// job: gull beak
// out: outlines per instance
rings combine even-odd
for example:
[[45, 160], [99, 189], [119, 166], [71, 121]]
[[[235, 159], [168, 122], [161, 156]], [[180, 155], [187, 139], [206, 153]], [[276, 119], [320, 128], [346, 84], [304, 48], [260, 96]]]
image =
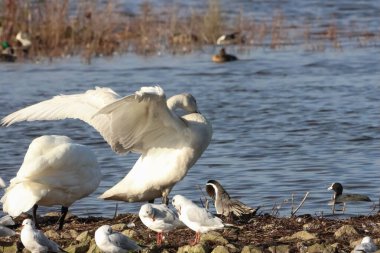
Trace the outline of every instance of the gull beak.
[[149, 217], [154, 221], [155, 221], [155, 215], [153, 214]]
[[177, 210], [179, 214], [180, 216], [181, 214], [181, 208], [180, 206]]

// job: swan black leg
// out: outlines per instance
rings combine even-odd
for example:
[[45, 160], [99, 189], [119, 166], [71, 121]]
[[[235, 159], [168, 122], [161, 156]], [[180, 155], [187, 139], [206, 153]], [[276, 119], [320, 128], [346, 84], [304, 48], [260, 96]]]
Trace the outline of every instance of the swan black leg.
[[40, 227], [37, 220], [37, 212], [38, 206], [36, 203], [33, 207], [33, 214], [32, 212], [33, 216], [33, 220], [35, 224], [35, 227], [38, 229], [40, 229]]
[[58, 221], [59, 223], [59, 225], [58, 230], [62, 230], [64, 223], [65, 218], [68, 212], [68, 207], [62, 206], [61, 211], [61, 215]]

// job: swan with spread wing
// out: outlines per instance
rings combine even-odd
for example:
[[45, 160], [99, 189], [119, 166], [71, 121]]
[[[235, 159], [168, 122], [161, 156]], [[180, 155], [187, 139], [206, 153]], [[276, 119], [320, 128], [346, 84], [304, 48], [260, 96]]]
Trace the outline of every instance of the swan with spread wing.
[[[99, 132], [115, 152], [120, 153], [136, 152], [141, 155], [129, 173], [117, 184], [102, 194], [100, 198], [108, 200], [116, 200], [132, 202], [150, 201], [161, 196], [164, 203], [168, 203], [168, 194], [176, 183], [184, 178], [188, 171], [202, 154], [209, 144], [212, 136], [212, 128], [210, 123], [203, 115], [199, 113], [196, 101], [191, 94], [181, 94], [173, 96], [167, 99], [162, 88], [158, 86], [152, 87], [143, 87], [131, 95], [122, 98], [110, 88], [97, 88], [89, 90], [82, 94], [64, 95], [57, 96], [17, 111], [3, 118], [1, 124], [7, 126], [22, 121], [49, 120], [56, 120], [69, 118], [80, 119], [92, 126]], [[182, 117], [175, 112], [180, 109], [186, 113]]]

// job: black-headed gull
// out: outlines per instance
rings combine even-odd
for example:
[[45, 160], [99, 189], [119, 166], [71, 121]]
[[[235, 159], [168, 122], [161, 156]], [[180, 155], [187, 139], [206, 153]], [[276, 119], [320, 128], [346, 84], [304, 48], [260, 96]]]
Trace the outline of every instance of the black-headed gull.
[[137, 251], [141, 250], [141, 247], [137, 245], [137, 243], [128, 237], [120, 233], [116, 232], [112, 230], [111, 226], [107, 225], [103, 225], [96, 230], [95, 235], [95, 241], [97, 246], [105, 253], [121, 253], [133, 251]]
[[229, 217], [233, 214], [238, 217], [249, 214], [254, 214], [259, 208], [254, 209], [246, 205], [240, 201], [236, 199], [231, 198], [227, 192], [218, 181], [214, 180], [209, 180], [206, 184], [206, 191], [210, 197], [214, 200], [214, 204], [217, 214], [220, 214]]
[[33, 253], [37, 253], [58, 252], [65, 252], [57, 244], [46, 237], [41, 231], [36, 229], [32, 220], [30, 219], [25, 219], [22, 224], [23, 227], [21, 231], [21, 236], [20, 234], [21, 241], [25, 248]]
[[377, 251], [377, 247], [371, 238], [372, 237], [367, 236], [362, 239], [361, 243], [354, 248], [353, 253], [372, 253]]
[[161, 245], [163, 237], [162, 233], [171, 231], [179, 226], [182, 226], [183, 224], [179, 219], [176, 213], [164, 204], [152, 204], [148, 203], [141, 206], [139, 213], [139, 216], [144, 225], [145, 225], [150, 229], [157, 232], [157, 236], [156, 241], [157, 241], [157, 245]]
[[33, 216], [37, 229], [38, 227], [36, 213], [38, 205], [47, 206], [58, 205], [62, 205], [62, 214], [59, 221], [59, 229], [62, 229], [65, 217], [68, 211], [68, 207], [75, 201], [87, 196], [97, 189], [102, 177], [95, 155], [90, 148], [79, 144], [75, 144], [69, 137], [52, 135], [38, 137], [32, 141], [25, 156], [23, 163], [16, 176], [11, 180], [9, 185], [0, 201], [3, 203], [3, 210], [14, 217], [33, 208]]
[[[129, 173], [117, 184], [100, 196], [101, 199], [135, 202], [149, 201], [162, 197], [164, 203], [168, 203], [168, 194], [176, 183], [184, 178], [188, 171], [202, 154], [209, 144], [212, 136], [212, 126], [203, 115], [199, 113], [196, 101], [191, 94], [179, 94], [166, 99], [164, 91], [160, 86], [154, 87], [143, 87], [133, 94], [122, 98], [112, 90], [108, 88], [97, 88], [93, 90], [89, 90], [83, 94], [63, 95], [32, 105], [11, 114], [2, 119], [2, 124], [8, 126], [19, 121], [52, 120], [71, 118], [81, 119], [98, 130], [114, 151], [118, 153], [136, 152], [142, 154]], [[176, 113], [176, 109], [180, 109], [185, 112], [185, 116], [180, 116]]]
[[204, 208], [199, 207], [190, 200], [185, 197], [181, 195], [175, 195], [172, 200], [172, 203], [178, 212], [179, 218], [185, 225], [191, 229], [196, 232], [195, 239], [193, 245], [199, 243], [200, 239], [200, 234], [205, 233], [212, 230], [220, 229], [224, 227], [222, 220], [217, 217], [215, 217]]
[[368, 196], [360, 194], [343, 194], [343, 187], [341, 183], [335, 182], [327, 189], [334, 191], [334, 194], [332, 198], [332, 203], [328, 203], [332, 205], [333, 215], [336, 211], [335, 206], [337, 204], [343, 204], [343, 208], [342, 210], [344, 213], [345, 209], [345, 203], [348, 202], [358, 202], [360, 201], [371, 202], [371, 200]]

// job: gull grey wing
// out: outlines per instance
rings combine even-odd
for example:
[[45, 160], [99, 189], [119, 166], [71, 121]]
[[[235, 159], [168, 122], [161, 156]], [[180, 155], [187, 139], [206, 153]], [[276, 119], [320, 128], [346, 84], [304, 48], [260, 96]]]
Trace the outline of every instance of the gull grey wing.
[[178, 217], [174, 211], [170, 209], [164, 204], [160, 205], [161, 206], [156, 207], [155, 213], [155, 217], [156, 217], [165, 221], [166, 222], [170, 223], [178, 219]]
[[110, 136], [106, 136], [115, 152], [121, 153], [131, 151], [145, 154], [151, 147], [175, 147], [183, 144], [178, 141], [183, 134], [186, 125], [178, 116], [171, 112], [167, 106], [165, 96], [161, 88], [157, 87], [159, 91], [154, 93], [145, 92], [144, 87], [141, 90], [130, 96], [127, 96], [112, 103], [103, 108], [92, 117], [95, 119], [102, 115], [107, 115], [110, 119]]
[[38, 230], [34, 232], [34, 240], [40, 245], [47, 248], [49, 252], [59, 252], [59, 246], [54, 242], [48, 239], [41, 231]]
[[141, 249], [140, 246], [137, 245], [137, 243], [125, 236], [119, 233], [114, 233], [110, 235], [109, 236], [109, 240], [115, 245], [116, 245], [121, 248], [127, 250], [137, 250]]
[[96, 118], [92, 118], [93, 115], [105, 106], [115, 101], [119, 98], [119, 95], [109, 88], [101, 88], [97, 87], [93, 90], [89, 90], [82, 94], [64, 95], [56, 96], [51, 99], [32, 105], [17, 111], [5, 117], [1, 121], [2, 125], [8, 126], [17, 122], [25, 121], [48, 120], [56, 120], [70, 118], [75, 119], [79, 119], [91, 125], [102, 135], [105, 140], [109, 143], [110, 132], [108, 124], [109, 120], [107, 115], [102, 115]]

